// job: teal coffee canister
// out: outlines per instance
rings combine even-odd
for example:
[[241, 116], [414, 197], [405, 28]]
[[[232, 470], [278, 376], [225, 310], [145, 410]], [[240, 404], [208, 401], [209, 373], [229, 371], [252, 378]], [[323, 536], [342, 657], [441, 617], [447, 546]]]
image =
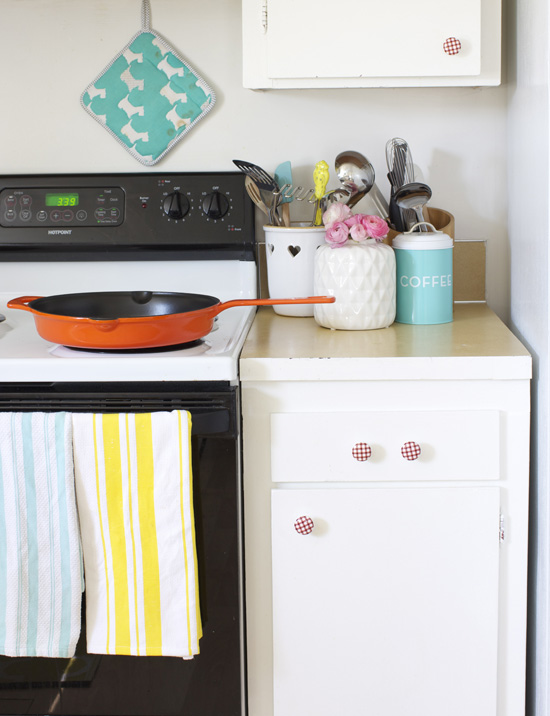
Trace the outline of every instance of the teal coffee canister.
[[[396, 322], [411, 324], [434, 324], [447, 323], [453, 321], [453, 240], [446, 234], [437, 230], [428, 222], [420, 222], [406, 232], [395, 237], [392, 243], [396, 260]], [[417, 230], [422, 226], [426, 226], [428, 230]]]

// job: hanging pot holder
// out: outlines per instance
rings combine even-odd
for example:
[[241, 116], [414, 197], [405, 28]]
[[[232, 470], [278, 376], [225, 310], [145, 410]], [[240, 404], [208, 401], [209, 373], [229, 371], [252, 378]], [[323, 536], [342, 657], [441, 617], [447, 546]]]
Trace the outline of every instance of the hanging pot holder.
[[148, 0], [142, 0], [142, 28], [81, 95], [81, 103], [85, 110], [109, 131], [137, 160], [146, 165], [154, 165], [168, 153], [211, 109], [215, 102], [215, 93], [208, 85], [169, 44], [150, 28], [150, 14]]

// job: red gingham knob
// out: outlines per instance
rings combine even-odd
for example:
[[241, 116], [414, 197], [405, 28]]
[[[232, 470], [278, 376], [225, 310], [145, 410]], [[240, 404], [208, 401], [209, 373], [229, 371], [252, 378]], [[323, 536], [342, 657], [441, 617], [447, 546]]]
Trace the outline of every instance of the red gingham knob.
[[455, 55], [459, 53], [461, 49], [461, 44], [460, 40], [454, 37], [449, 37], [444, 41], [443, 46], [444, 51], [449, 55]]
[[305, 516], [301, 516], [295, 520], [294, 526], [297, 532], [302, 535], [306, 535], [310, 534], [313, 530], [314, 526], [314, 521], [309, 517]]
[[352, 449], [352, 454], [355, 459], [359, 461], [366, 461], [371, 457], [372, 453], [372, 449], [368, 444], [363, 442], [358, 442]]
[[401, 453], [404, 458], [411, 461], [418, 459], [421, 453], [421, 449], [419, 444], [412, 441], [404, 443], [401, 449]]

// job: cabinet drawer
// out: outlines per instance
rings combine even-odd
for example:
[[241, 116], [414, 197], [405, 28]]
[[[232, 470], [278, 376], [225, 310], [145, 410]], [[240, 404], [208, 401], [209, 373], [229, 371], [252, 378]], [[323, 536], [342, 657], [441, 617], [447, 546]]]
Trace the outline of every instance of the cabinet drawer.
[[498, 411], [415, 411], [409, 412], [281, 413], [271, 414], [271, 462], [273, 482], [363, 481], [370, 480], [495, 480], [499, 478], [500, 461], [499, 456], [500, 415]]

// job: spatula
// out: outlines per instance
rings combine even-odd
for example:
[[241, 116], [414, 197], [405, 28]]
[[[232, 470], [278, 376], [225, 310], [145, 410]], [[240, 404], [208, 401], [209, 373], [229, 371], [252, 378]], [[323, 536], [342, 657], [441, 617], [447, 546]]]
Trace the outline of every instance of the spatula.
[[[274, 177], [275, 181], [281, 189], [285, 185], [292, 185], [292, 178], [291, 161], [285, 161], [276, 168]], [[281, 198], [282, 218], [284, 226], [289, 227], [290, 225], [290, 220], [289, 205], [292, 200], [292, 196], [286, 196], [284, 192]]]
[[269, 191], [271, 192], [280, 189], [274, 179], [263, 169], [259, 166], [243, 160], [232, 160], [239, 170], [253, 179], [261, 190]]
[[[279, 187], [273, 178], [261, 167], [252, 163], [242, 160], [233, 160], [233, 162], [241, 172], [253, 179], [260, 190], [272, 193], [279, 190]], [[279, 222], [275, 214], [274, 202], [271, 202], [268, 207], [269, 211], [270, 223], [278, 226]]]
[[269, 210], [264, 202], [257, 184], [248, 174], [245, 178], [245, 187], [248, 194], [254, 203], [265, 215], [269, 217]]

